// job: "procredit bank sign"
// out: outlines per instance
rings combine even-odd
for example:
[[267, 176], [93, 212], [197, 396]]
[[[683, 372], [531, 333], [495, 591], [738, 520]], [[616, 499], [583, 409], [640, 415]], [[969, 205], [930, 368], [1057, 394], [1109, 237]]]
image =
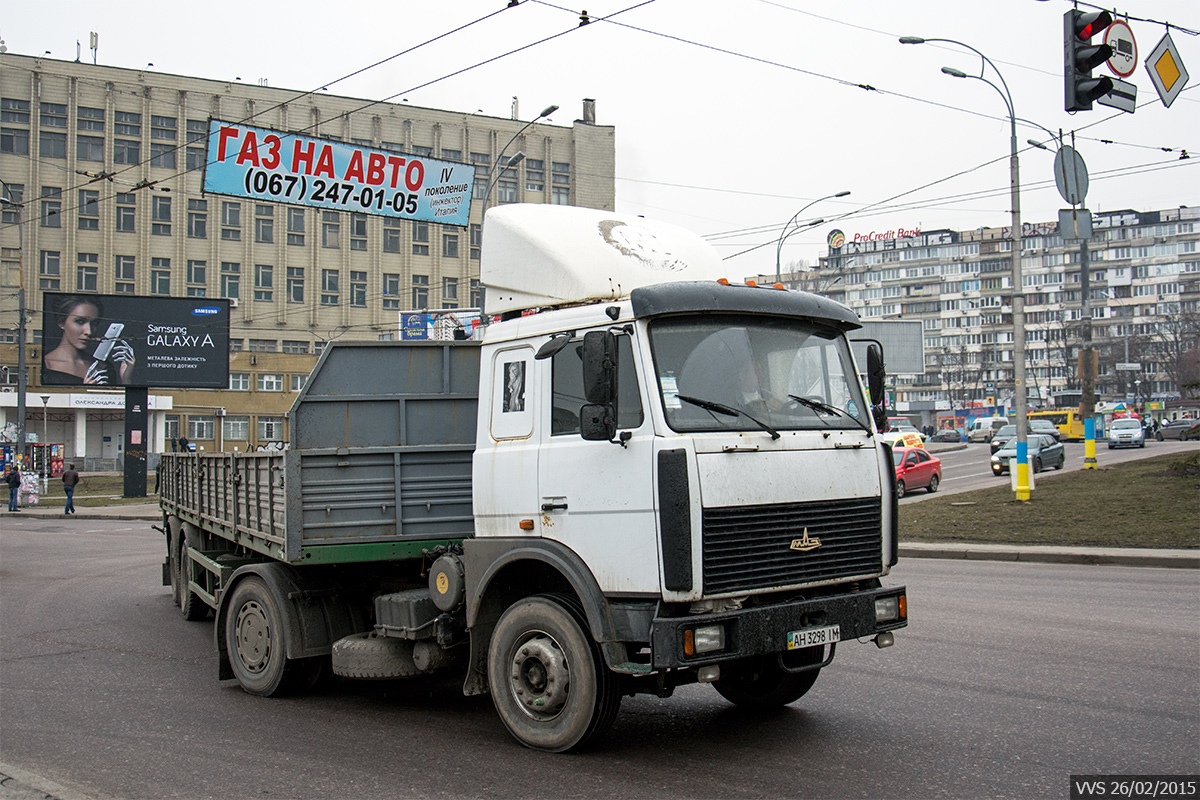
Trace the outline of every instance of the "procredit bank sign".
[[921, 235], [920, 228], [910, 229], [897, 228], [892, 230], [884, 231], [873, 231], [866, 233], [855, 233], [851, 238], [851, 242], [856, 243], [860, 243], [892, 240], [906, 238], [913, 238]]

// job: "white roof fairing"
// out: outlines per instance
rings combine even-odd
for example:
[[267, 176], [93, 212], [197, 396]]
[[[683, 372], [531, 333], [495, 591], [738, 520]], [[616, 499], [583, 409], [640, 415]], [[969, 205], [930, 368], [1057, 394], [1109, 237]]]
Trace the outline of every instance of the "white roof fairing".
[[716, 280], [727, 275], [725, 267], [713, 248], [693, 232], [671, 225], [628, 215], [571, 206], [532, 204], [511, 204], [488, 209], [484, 225], [480, 278], [486, 289], [486, 313], [495, 314], [532, 308], [626, 299], [634, 288], [670, 282]]

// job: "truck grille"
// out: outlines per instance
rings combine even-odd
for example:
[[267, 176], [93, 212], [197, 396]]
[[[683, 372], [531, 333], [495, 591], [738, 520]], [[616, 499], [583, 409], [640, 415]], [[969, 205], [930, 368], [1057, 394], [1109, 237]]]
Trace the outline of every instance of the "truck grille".
[[[878, 574], [882, 570], [881, 499], [875, 498], [703, 509], [703, 590], [705, 595], [719, 594], [826, 581], [847, 577]], [[793, 540], [802, 539], [806, 528], [810, 539], [819, 539], [820, 547], [804, 552], [788, 549]]]

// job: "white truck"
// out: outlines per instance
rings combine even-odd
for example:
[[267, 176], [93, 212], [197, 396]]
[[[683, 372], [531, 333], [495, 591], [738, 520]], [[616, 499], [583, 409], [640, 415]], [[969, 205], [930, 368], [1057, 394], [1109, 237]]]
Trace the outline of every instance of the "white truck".
[[[504, 726], [525, 746], [556, 753], [578, 748], [610, 727], [625, 694], [670, 695], [677, 685], [708, 683], [735, 705], [773, 708], [804, 696], [841, 643], [858, 639], [886, 647], [907, 623], [906, 588], [881, 583], [897, 560], [897, 508], [891, 452], [875, 431], [884, 408], [870, 405], [849, 344], [858, 318], [843, 305], [813, 295], [725, 282], [722, 264], [708, 244], [682, 229], [606, 212], [560, 206], [508, 205], [488, 211], [482, 267], [488, 313], [500, 317], [477, 342], [331, 344], [290, 412], [291, 447], [275, 453], [167, 454], [159, 481], [168, 557], [162, 575], [188, 620], [215, 612], [219, 675], [260, 696], [303, 691], [331, 672], [344, 678], [391, 679], [461, 668], [466, 694], [490, 693]], [[883, 397], [882, 353], [871, 345], [866, 373], [873, 397]]]

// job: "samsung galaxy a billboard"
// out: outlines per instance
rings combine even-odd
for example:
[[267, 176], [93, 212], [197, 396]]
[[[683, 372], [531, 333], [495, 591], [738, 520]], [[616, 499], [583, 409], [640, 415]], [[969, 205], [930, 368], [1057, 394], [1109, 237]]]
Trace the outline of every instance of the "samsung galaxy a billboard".
[[228, 300], [58, 293], [48, 292], [43, 294], [42, 357], [41, 381], [43, 385], [91, 386], [126, 386], [167, 388], [228, 388], [230, 304]]

